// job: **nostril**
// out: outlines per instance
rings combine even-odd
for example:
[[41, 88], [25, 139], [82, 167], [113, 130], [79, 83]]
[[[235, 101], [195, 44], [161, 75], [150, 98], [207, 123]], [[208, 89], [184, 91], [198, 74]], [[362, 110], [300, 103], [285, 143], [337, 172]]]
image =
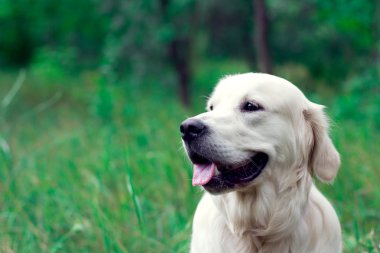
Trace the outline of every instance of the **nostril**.
[[183, 124], [181, 124], [180, 127], [180, 131], [183, 137], [184, 133], [185, 135], [185, 130]]
[[200, 134], [203, 130], [205, 126], [202, 124], [195, 124], [193, 125], [189, 125], [188, 130], [189, 133], [194, 134]]

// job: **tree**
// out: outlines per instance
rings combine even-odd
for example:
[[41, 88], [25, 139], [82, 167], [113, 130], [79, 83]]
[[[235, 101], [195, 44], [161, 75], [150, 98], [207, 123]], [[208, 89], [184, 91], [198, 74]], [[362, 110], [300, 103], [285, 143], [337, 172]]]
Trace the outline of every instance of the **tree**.
[[255, 47], [259, 70], [266, 73], [272, 73], [272, 63], [269, 50], [268, 39], [268, 24], [267, 9], [265, 4], [265, 0], [253, 0], [254, 8], [254, 13], [255, 35]]
[[194, 28], [194, 22], [195, 0], [191, 0], [182, 2], [166, 0], [161, 0], [160, 3], [163, 25], [165, 25], [169, 28], [171, 36], [168, 36], [167, 45], [167, 55], [169, 62], [175, 71], [179, 87], [179, 96], [183, 105], [188, 106], [191, 104], [190, 96], [191, 69], [190, 65], [192, 33], [191, 32]]

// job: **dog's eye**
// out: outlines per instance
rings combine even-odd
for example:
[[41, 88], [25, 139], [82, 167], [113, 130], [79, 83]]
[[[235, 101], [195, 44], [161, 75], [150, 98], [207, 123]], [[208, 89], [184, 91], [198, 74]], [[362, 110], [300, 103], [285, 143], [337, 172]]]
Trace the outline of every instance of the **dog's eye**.
[[210, 112], [211, 111], [213, 110], [213, 106], [212, 104], [209, 108]]
[[244, 103], [242, 107], [242, 111], [249, 112], [257, 111], [262, 110], [263, 110], [263, 107], [260, 105], [256, 103], [252, 102], [248, 102]]

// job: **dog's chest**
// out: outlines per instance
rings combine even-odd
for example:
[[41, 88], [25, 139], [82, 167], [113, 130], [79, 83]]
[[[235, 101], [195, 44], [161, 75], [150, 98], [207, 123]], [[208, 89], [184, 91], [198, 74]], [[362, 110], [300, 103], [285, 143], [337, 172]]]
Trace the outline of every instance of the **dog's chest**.
[[191, 245], [191, 253], [209, 253], [224, 252], [229, 253], [233, 252], [246, 253], [244, 252], [254, 253], [258, 252], [253, 239], [249, 236], [239, 236], [231, 232], [231, 229], [227, 227], [225, 218], [215, 206], [206, 194], [202, 199], [199, 204], [196, 211], [193, 222], [193, 229]]
[[213, 221], [213, 224], [208, 224], [211, 226], [204, 226], [196, 228], [194, 226], [191, 247], [191, 252], [194, 253], [217, 253], [215, 252], [222, 253], [222, 252], [229, 253], [233, 252], [246, 253], [258, 253], [257, 248], [252, 239], [245, 236], [240, 237], [232, 234], [226, 226], [220, 226], [220, 224], [215, 224]]

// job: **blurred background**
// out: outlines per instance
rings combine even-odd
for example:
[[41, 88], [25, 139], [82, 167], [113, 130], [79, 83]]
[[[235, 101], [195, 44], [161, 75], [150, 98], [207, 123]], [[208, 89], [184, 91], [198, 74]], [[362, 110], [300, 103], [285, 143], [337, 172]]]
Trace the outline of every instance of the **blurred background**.
[[0, 0], [0, 252], [188, 252], [192, 216], [201, 193], [200, 189], [191, 187], [191, 167], [181, 147], [179, 125], [182, 120], [204, 110], [206, 99], [218, 79], [228, 74], [248, 72], [268, 72], [284, 77], [300, 87], [312, 101], [327, 105], [326, 111], [332, 119], [331, 135], [342, 157], [343, 164], [334, 185], [317, 184], [335, 207], [342, 223], [345, 252], [380, 252], [380, 157], [380, 2], [372, 0], [308, 0], [304, 1], [258, 0], [126, 0]]

